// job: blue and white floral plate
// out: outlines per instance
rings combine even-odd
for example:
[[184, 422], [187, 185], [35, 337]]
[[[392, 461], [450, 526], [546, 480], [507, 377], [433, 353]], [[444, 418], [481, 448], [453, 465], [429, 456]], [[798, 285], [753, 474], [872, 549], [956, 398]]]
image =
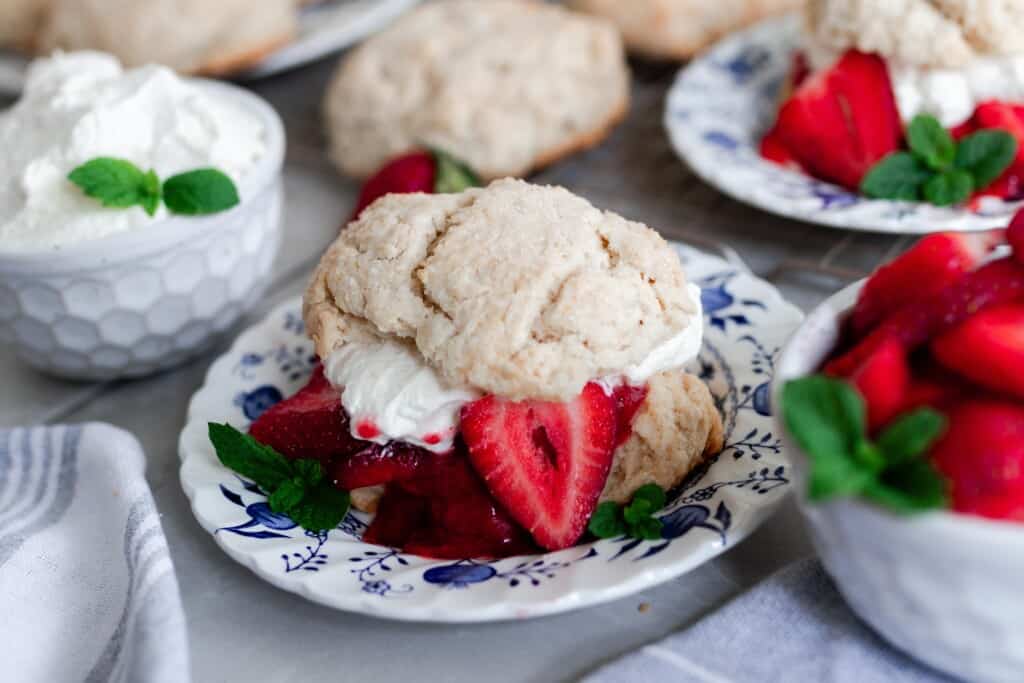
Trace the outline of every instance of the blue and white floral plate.
[[200, 524], [230, 556], [276, 586], [331, 607], [401, 620], [469, 622], [536, 617], [613, 600], [681, 575], [723, 552], [752, 532], [790, 490], [790, 467], [769, 414], [769, 390], [776, 354], [803, 316], [770, 285], [714, 257], [682, 247], [678, 248], [691, 279], [702, 286], [707, 330], [704, 350], [691, 369], [706, 380], [725, 418], [726, 446], [722, 454], [693, 474], [671, 497], [671, 504], [662, 512], [663, 538], [656, 541], [607, 539], [558, 552], [493, 561], [437, 561], [361, 542], [369, 518], [353, 511], [336, 530], [320, 534], [306, 533], [285, 516], [272, 513], [260, 491], [221, 465], [207, 439], [207, 423], [227, 421], [243, 429], [266, 408], [303, 385], [315, 362], [311, 344], [305, 337], [298, 300], [289, 301], [247, 332], [211, 367], [204, 386], [193, 397], [180, 443], [182, 484]]
[[791, 67], [793, 55], [800, 41], [800, 22], [793, 16], [762, 23], [726, 38], [681, 71], [668, 95], [664, 120], [673, 146], [685, 162], [706, 182], [735, 199], [782, 216], [833, 227], [886, 233], [921, 234], [943, 230], [970, 231], [1005, 226], [1022, 203], [986, 198], [977, 212], [963, 208], [942, 208], [923, 203], [872, 200], [767, 161], [759, 156], [759, 141], [775, 120], [780, 98], [780, 91]]

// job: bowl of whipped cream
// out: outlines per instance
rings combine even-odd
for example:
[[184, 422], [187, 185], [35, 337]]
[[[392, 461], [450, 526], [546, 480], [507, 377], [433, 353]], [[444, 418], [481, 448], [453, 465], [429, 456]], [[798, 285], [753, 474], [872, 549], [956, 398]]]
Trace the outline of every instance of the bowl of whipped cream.
[[[5, 158], [0, 168], [0, 340], [11, 343], [21, 358], [38, 369], [67, 378], [97, 380], [144, 376], [180, 363], [206, 348], [261, 297], [280, 243], [284, 133], [279, 115], [259, 97], [229, 84], [181, 77], [160, 65], [125, 70], [115, 58], [98, 52], [55, 54], [30, 65], [22, 98], [0, 116], [0, 145]], [[181, 211], [210, 194], [201, 186], [178, 188], [176, 210], [164, 185], [164, 201], [140, 202], [95, 185], [124, 180], [123, 167], [131, 170], [160, 196], [158, 179], [193, 176], [211, 169], [232, 187], [234, 202], [215, 212]], [[84, 181], [71, 182], [78, 168], [112, 158]]]

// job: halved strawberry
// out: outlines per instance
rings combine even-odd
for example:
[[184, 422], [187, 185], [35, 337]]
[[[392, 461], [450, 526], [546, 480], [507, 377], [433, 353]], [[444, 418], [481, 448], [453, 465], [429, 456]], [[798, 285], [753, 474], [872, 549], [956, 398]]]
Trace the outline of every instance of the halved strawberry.
[[897, 340], [888, 340], [877, 348], [874, 352], [851, 376], [851, 381], [866, 402], [869, 429], [872, 433], [876, 432], [887, 424], [900, 413], [907, 400], [911, 374], [905, 350]]
[[614, 400], [595, 382], [586, 386], [580, 396], [568, 403], [536, 402], [513, 402], [489, 396], [463, 407], [461, 419], [462, 434], [469, 449], [470, 460], [492, 494], [544, 549], [555, 550], [571, 546], [581, 537], [596, 506], [611, 466], [616, 432], [616, 410]]
[[647, 386], [638, 387], [627, 384], [623, 384], [615, 389], [612, 396], [615, 403], [616, 415], [616, 433], [614, 449], [626, 442], [631, 437], [633, 420], [645, 403], [649, 391]]
[[954, 510], [996, 519], [1024, 521], [1024, 406], [999, 400], [985, 399], [963, 402], [948, 413], [949, 425], [946, 435], [932, 448], [931, 458], [939, 470], [949, 479]]
[[1020, 262], [1024, 263], [1024, 210], [1020, 210], [1015, 215], [1011, 221], [1007, 229], [1007, 240], [1013, 251], [1014, 258]]
[[812, 175], [856, 190], [862, 178], [875, 163], [899, 148], [903, 135], [903, 129], [885, 62], [880, 57], [850, 50], [831, 68], [809, 76], [782, 107], [773, 133], [794, 158]]
[[250, 434], [259, 442], [271, 446], [286, 457], [293, 459], [317, 459], [326, 464], [333, 458], [353, 453], [365, 447], [365, 442], [354, 439], [350, 434], [348, 417], [342, 406], [339, 392], [327, 380], [321, 366], [317, 366], [308, 384], [293, 396], [269, 408], [250, 426]]
[[800, 163], [782, 140], [778, 132], [777, 128], [772, 128], [762, 139], [760, 145], [760, 154], [763, 158], [793, 170], [804, 171]]
[[875, 350], [889, 339], [897, 339], [909, 353], [985, 308], [1024, 300], [1024, 266], [1009, 258], [1003, 258], [987, 264], [975, 271], [967, 273], [941, 291], [904, 307], [889, 316], [866, 337], [848, 351], [825, 364], [825, 372], [833, 376], [847, 377], [867, 360]]
[[990, 390], [1024, 398], [1024, 304], [1016, 303], [982, 310], [971, 316], [957, 326], [932, 341], [931, 350], [936, 360], [947, 368]]
[[925, 237], [909, 250], [874, 272], [865, 284], [849, 319], [850, 332], [855, 339], [864, 336], [882, 320], [903, 306], [942, 290], [964, 274], [977, 268], [988, 253], [1005, 240], [1005, 232], [998, 230], [980, 233], [940, 233]]

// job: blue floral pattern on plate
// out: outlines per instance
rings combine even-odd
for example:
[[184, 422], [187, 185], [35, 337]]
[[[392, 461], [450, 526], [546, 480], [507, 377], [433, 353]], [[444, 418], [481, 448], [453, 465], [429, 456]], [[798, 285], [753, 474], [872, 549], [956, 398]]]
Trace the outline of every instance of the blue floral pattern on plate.
[[560, 552], [495, 560], [436, 561], [365, 543], [361, 540], [370, 518], [352, 511], [338, 528], [322, 534], [306, 533], [287, 517], [271, 512], [259, 488], [220, 466], [206, 438], [206, 424], [211, 421], [227, 421], [242, 429], [276, 401], [301, 387], [313, 366], [311, 347], [297, 318], [300, 302], [289, 302], [240, 337], [233, 348], [213, 365], [203, 388], [193, 397], [188, 422], [181, 436], [182, 482], [197, 518], [227, 553], [276, 585], [333, 607], [399, 619], [447, 621], [480, 621], [538, 616], [601, 602], [678, 576], [719, 554], [752, 532], [789, 490], [789, 465], [771, 421], [768, 394], [776, 353], [803, 316], [769, 285], [717, 258], [683, 247], [677, 247], [691, 279], [702, 287], [707, 332], [703, 351], [689, 368], [708, 384], [725, 421], [726, 449], [693, 472], [669, 497], [671, 503], [659, 514], [664, 523], [662, 538], [652, 542], [623, 538], [589, 542]]
[[978, 230], [1004, 226], [1022, 203], [988, 198], [974, 211], [963, 208], [942, 208], [920, 203], [872, 200], [761, 159], [758, 150], [761, 137], [774, 121], [781, 88], [791, 68], [793, 53], [800, 40], [800, 22], [794, 17], [768, 21], [726, 38], [681, 71], [667, 97], [665, 124], [676, 152], [709, 184], [738, 200], [786, 217], [833, 227], [879, 232], [919, 234], [942, 230]]

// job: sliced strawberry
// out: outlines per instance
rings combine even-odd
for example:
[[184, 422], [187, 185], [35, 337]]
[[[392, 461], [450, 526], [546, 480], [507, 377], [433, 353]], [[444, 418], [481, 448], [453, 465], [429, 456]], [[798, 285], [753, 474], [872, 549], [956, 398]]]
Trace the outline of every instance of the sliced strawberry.
[[914, 366], [909, 386], [906, 393], [906, 401], [899, 411], [900, 415], [923, 407], [929, 407], [944, 413], [952, 405], [973, 393], [973, 388], [959, 376], [949, 371], [929, 358], [923, 363], [919, 363]]
[[977, 105], [973, 118], [978, 129], [1003, 129], [1015, 137], [1018, 143], [1017, 162], [1024, 163], [1024, 118], [1019, 114], [1019, 110], [1008, 103], [997, 101], [988, 101]]
[[867, 408], [869, 430], [874, 433], [887, 424], [900, 413], [907, 400], [911, 374], [905, 351], [897, 340], [888, 340], [877, 348], [867, 360], [854, 372], [850, 379], [865, 401]]
[[257, 441], [270, 446], [288, 458], [295, 459], [304, 458], [320, 460], [326, 464], [335, 457], [344, 456], [361, 450], [366, 443], [355, 439], [350, 434], [348, 417], [342, 406], [339, 393], [327, 380], [321, 366], [317, 366], [308, 384], [292, 397], [273, 406], [261, 415], [250, 427], [250, 433]]
[[441, 455], [433, 454], [434, 460], [422, 464], [416, 476], [390, 485], [380, 503], [377, 514], [363, 539], [368, 542], [403, 548], [406, 552], [435, 558], [456, 559], [486, 557], [503, 557], [536, 551], [527, 534], [489, 495], [483, 483], [469, 465], [464, 447], [458, 444], [455, 452]]
[[891, 262], [879, 268], [868, 280], [860, 293], [855, 307], [849, 319], [849, 330], [854, 338], [861, 338], [886, 317], [909, 303], [940, 291], [968, 272], [977, 268], [988, 253], [1004, 241], [1005, 234], [999, 230], [981, 233], [949, 233], [933, 234], [922, 239], [912, 248]]
[[377, 173], [366, 181], [361, 189], [353, 219], [357, 219], [364, 209], [382, 196], [393, 193], [414, 193], [419, 192], [434, 193], [436, 170], [436, 163], [433, 155], [428, 152], [416, 152], [395, 158], [382, 167]]
[[626, 442], [632, 434], [632, 426], [634, 418], [643, 406], [648, 394], [647, 386], [639, 387], [623, 384], [615, 389], [612, 396], [615, 403], [616, 413], [616, 435], [614, 449]]
[[1018, 398], [1024, 398], [1024, 304], [1018, 303], [994, 307], [980, 311], [932, 341], [931, 350], [936, 360], [947, 368], [990, 390], [1008, 394]]
[[392, 442], [382, 446], [374, 443], [366, 444], [365, 448], [349, 457], [337, 460], [332, 467], [331, 474], [336, 485], [344, 490], [349, 490], [413, 479], [422, 473], [426, 468], [434, 466], [434, 461], [440, 458], [447, 458], [448, 454], [436, 454], [408, 444], [397, 442]]
[[831, 68], [809, 76], [782, 107], [774, 130], [779, 142], [812, 175], [855, 190], [868, 170], [883, 157], [899, 148], [904, 133], [885, 62], [877, 56], [850, 50]]
[[932, 450], [931, 457], [936, 466], [949, 479], [954, 511], [997, 519], [1024, 521], [1024, 407], [1015, 403], [989, 399], [964, 402], [950, 411], [948, 431]]
[[797, 158], [791, 153], [782, 140], [778, 132], [777, 128], [773, 128], [765, 135], [760, 144], [760, 154], [765, 159], [794, 170], [800, 171], [804, 170]]
[[550, 550], [570, 547], [580, 538], [596, 505], [611, 466], [616, 430], [615, 403], [597, 383], [586, 385], [580, 396], [570, 403], [533, 402], [512, 402], [489, 396], [463, 407], [461, 419], [462, 434], [470, 451], [470, 460], [490, 491], [519, 524], [526, 528], [540, 545]]
[[790, 80], [792, 88], [797, 88], [801, 86], [811, 74], [811, 69], [805, 53], [801, 51], [794, 53], [790, 76]]
[[1015, 215], [1011, 221], [1007, 229], [1007, 239], [1013, 251], [1014, 258], [1020, 262], [1024, 263], [1024, 210], [1020, 210]]
[[1016, 201], [1024, 198], [1024, 163], [1014, 162], [1003, 174], [987, 187], [975, 193], [968, 205], [971, 210], [977, 211], [982, 208], [981, 200], [986, 197], [993, 197], [1007, 201]]
[[850, 350], [825, 364], [825, 372], [833, 376], [847, 377], [865, 362], [876, 349], [890, 339], [898, 340], [909, 353], [936, 336], [950, 329], [985, 308], [1024, 300], [1024, 267], [1008, 257], [987, 264], [975, 271], [966, 274], [939, 292], [900, 309], [888, 317], [870, 334]]
[[977, 131], [978, 127], [976, 120], [972, 117], [963, 123], [950, 129], [950, 133], [954, 140], [959, 141], [968, 135]]

